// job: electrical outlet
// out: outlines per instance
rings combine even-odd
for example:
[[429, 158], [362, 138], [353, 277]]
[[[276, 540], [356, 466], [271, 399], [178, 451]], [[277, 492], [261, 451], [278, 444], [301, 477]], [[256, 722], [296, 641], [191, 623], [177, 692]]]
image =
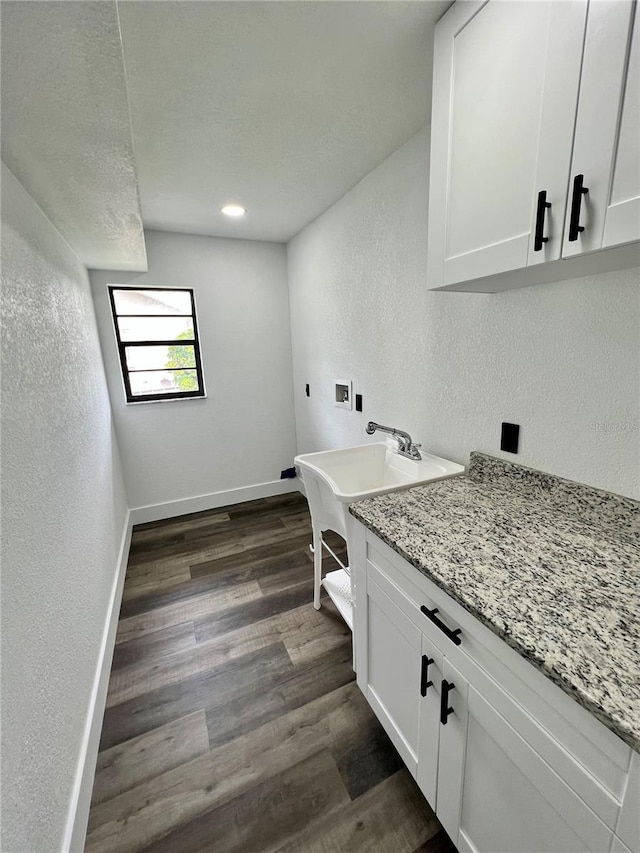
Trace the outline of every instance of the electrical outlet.
[[518, 454], [519, 434], [520, 425], [502, 422], [501, 431], [501, 438], [500, 449], [506, 452]]

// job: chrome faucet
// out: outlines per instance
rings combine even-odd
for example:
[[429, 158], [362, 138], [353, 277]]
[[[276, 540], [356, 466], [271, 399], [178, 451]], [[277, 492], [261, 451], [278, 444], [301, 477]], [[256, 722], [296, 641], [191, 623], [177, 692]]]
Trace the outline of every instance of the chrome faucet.
[[370, 421], [365, 428], [366, 434], [373, 435], [376, 431], [380, 431], [388, 433], [398, 441], [398, 454], [418, 461], [422, 459], [419, 449], [421, 445], [413, 442], [410, 435], [406, 432], [392, 427], [383, 426], [372, 421]]

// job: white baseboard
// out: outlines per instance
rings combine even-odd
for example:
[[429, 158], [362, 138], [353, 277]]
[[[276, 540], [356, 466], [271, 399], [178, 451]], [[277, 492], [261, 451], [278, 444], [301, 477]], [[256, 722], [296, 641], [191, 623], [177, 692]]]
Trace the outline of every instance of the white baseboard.
[[296, 478], [275, 481], [203, 495], [185, 499], [135, 508], [128, 511], [123, 532], [116, 570], [105, 621], [103, 634], [77, 767], [76, 776], [67, 818], [62, 853], [81, 853], [84, 849], [95, 771], [120, 608], [132, 533], [133, 525], [244, 502], [270, 496], [303, 490], [301, 482]]
[[106, 616], [103, 634], [79, 757], [67, 820], [62, 849], [63, 853], [82, 853], [84, 848], [99, 745], [114, 647], [132, 532], [131, 512], [127, 511], [115, 575]]
[[302, 485], [298, 478], [293, 478], [273, 481], [201, 495], [183, 499], [139, 507], [131, 509], [131, 517], [133, 525], [185, 515], [281, 494], [298, 491], [302, 491]]

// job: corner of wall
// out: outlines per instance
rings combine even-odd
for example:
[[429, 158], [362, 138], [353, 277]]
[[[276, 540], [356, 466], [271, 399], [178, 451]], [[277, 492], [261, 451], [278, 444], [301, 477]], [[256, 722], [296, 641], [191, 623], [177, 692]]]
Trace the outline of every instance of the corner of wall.
[[78, 760], [74, 785], [71, 797], [61, 853], [81, 853], [84, 849], [97, 759], [118, 622], [132, 534], [132, 511], [127, 510], [113, 585], [107, 610], [92, 690]]

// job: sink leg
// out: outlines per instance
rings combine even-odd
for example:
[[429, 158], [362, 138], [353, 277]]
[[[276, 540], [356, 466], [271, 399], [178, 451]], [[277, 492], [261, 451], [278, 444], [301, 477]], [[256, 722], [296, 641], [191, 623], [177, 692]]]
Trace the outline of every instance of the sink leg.
[[319, 610], [321, 606], [320, 601], [322, 574], [322, 532], [314, 527], [313, 532], [314, 573], [314, 609]]

